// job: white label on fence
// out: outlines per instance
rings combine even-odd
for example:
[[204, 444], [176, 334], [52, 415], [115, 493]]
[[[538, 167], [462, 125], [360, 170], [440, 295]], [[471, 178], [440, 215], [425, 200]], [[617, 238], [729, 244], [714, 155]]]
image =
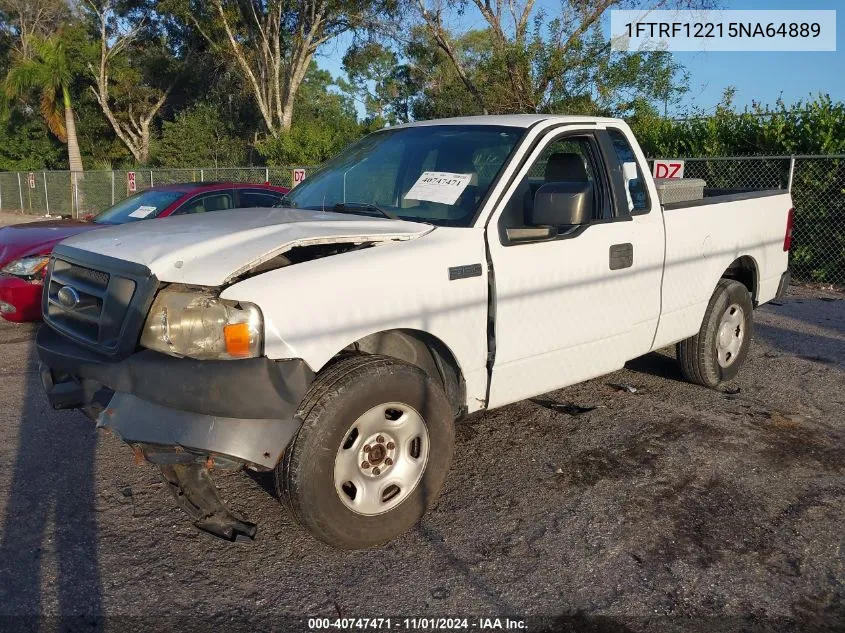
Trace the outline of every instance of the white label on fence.
[[305, 174], [305, 169], [293, 169], [293, 177], [292, 182], [294, 187], [301, 183], [305, 178], [306, 172]]
[[654, 160], [653, 172], [654, 178], [683, 178], [684, 174], [684, 161], [680, 160]]
[[135, 176], [136, 176], [135, 172], [131, 171], [127, 173], [127, 190], [130, 192], [136, 192], [136, 180]]
[[34, 190], [36, 186], [35, 181], [35, 175], [33, 172], [29, 172], [28, 175], [28, 179], [29, 187]]
[[129, 217], [138, 218], [145, 218], [155, 211], [156, 211], [156, 206], [139, 206], [136, 210], [129, 214]]
[[442, 172], [433, 172], [425, 171], [406, 194], [404, 199], [427, 201], [453, 205], [470, 182], [473, 174], [465, 174]]

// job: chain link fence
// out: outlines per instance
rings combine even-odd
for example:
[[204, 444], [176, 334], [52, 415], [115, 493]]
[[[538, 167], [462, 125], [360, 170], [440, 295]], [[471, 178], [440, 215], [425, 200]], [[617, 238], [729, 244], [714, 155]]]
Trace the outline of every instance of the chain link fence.
[[742, 190], [785, 189], [791, 190], [795, 212], [795, 224], [790, 263], [794, 279], [803, 282], [814, 282], [845, 287], [845, 155], [803, 155], [787, 156], [685, 158], [684, 178], [702, 178], [710, 189]]
[[0, 210], [13, 211], [35, 215], [67, 216], [75, 218], [98, 213], [133, 194], [129, 182], [134, 181], [135, 192], [155, 186], [192, 182], [206, 182], [223, 181], [228, 182], [269, 183], [279, 186], [292, 187], [294, 169], [304, 169], [306, 174], [316, 170], [314, 166], [291, 166], [287, 167], [159, 169], [145, 170], [118, 170], [74, 172], [64, 171], [0, 172]]
[[[845, 286], [845, 155], [808, 156], [792, 156], [686, 158], [684, 177], [704, 179], [708, 188], [734, 190], [791, 189], [796, 213], [796, 222], [791, 257], [793, 276], [795, 280]], [[172, 169], [95, 171], [76, 173], [64, 171], [0, 172], [0, 209], [40, 215], [60, 215], [76, 217], [97, 213], [130, 195], [128, 174], [133, 173], [137, 191], [153, 186], [189, 182], [229, 181], [263, 183], [292, 187], [294, 166], [281, 167]], [[304, 166], [306, 174], [316, 170], [315, 166]]]

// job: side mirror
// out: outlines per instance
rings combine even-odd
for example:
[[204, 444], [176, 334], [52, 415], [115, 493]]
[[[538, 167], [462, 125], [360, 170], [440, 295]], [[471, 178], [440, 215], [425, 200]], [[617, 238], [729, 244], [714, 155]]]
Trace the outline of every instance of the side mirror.
[[590, 183], [581, 181], [561, 181], [544, 184], [536, 192], [529, 220], [531, 225], [564, 226], [587, 224], [592, 220], [593, 212], [593, 188]]

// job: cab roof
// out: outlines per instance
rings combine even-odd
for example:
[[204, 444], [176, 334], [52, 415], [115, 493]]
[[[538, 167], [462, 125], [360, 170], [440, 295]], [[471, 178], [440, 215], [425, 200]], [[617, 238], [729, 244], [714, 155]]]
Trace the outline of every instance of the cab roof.
[[484, 115], [448, 118], [419, 121], [393, 126], [397, 128], [406, 127], [445, 125], [476, 125], [503, 126], [523, 128], [528, 128], [539, 122], [553, 120], [562, 123], [604, 123], [613, 122], [618, 124], [622, 120], [613, 118], [573, 115], [539, 114], [510, 114], [506, 115]]

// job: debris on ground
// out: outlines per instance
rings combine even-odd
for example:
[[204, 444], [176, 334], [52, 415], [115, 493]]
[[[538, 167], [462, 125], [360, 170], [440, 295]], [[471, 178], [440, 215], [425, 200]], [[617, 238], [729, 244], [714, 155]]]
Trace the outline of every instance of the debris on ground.
[[600, 406], [598, 405], [589, 405], [583, 406], [571, 402], [565, 403], [560, 403], [552, 400], [540, 398], [534, 398], [530, 400], [538, 405], [553, 411], [558, 412], [565, 413], [573, 416], [582, 414], [594, 410]]
[[639, 392], [638, 388], [622, 383], [608, 383], [608, 387], [609, 386], [619, 391], [623, 391], [628, 393], [635, 394]]

